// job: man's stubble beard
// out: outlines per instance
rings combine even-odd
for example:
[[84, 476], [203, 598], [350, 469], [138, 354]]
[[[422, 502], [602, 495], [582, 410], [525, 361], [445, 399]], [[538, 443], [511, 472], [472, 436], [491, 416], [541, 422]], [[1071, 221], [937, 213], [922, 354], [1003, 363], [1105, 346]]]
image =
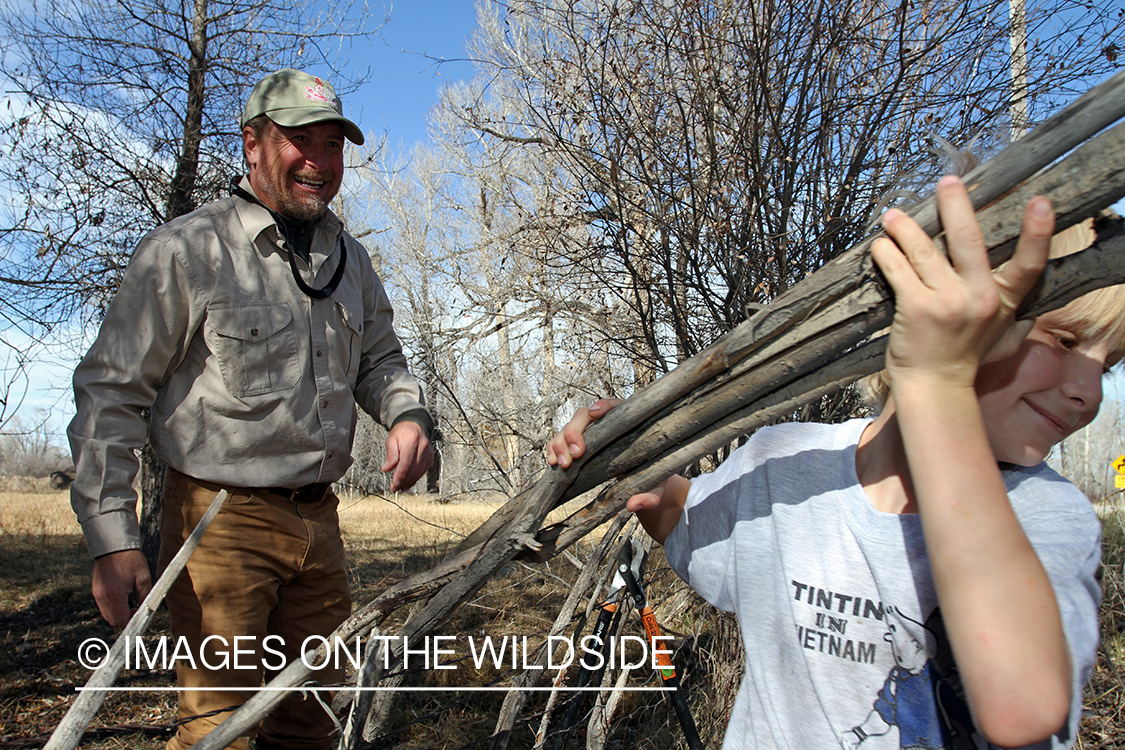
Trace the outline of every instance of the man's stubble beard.
[[289, 219], [300, 221], [313, 221], [319, 219], [326, 211], [331, 199], [324, 200], [314, 195], [298, 194], [288, 189], [284, 189], [273, 180], [273, 173], [269, 170], [262, 170], [260, 177], [262, 191], [265, 195], [276, 207], [277, 212]]

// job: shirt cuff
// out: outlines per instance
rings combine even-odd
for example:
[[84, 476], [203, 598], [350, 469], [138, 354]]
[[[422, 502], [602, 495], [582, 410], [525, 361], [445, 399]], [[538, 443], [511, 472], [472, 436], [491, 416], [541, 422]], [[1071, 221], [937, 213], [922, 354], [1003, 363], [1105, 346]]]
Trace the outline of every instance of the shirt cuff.
[[118, 551], [141, 548], [139, 525], [135, 512], [115, 511], [91, 517], [81, 524], [91, 558], [96, 558]]
[[416, 408], [404, 412], [395, 418], [390, 427], [392, 428], [399, 423], [405, 421], [411, 421], [416, 423], [421, 426], [425, 433], [428, 440], [433, 441], [433, 437], [435, 425], [434, 421], [430, 414], [424, 409], [420, 408]]

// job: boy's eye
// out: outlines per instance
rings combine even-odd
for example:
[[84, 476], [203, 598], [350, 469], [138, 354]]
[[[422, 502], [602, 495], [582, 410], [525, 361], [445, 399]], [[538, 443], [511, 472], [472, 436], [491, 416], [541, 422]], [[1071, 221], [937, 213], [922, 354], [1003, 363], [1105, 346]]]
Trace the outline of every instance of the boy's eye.
[[1052, 331], [1051, 334], [1062, 348], [1069, 351], [1078, 347], [1079, 341], [1077, 337], [1069, 332], [1061, 331]]

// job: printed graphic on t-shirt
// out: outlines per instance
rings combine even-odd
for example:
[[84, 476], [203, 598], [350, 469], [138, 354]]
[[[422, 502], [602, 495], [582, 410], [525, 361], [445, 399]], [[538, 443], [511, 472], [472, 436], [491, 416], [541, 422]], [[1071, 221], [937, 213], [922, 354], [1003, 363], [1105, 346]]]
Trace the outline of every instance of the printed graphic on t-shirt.
[[[791, 584], [795, 601], [808, 605], [810, 623], [796, 625], [798, 642], [802, 648], [828, 657], [872, 665], [889, 650], [894, 662], [881, 689], [871, 697], [871, 711], [863, 722], [847, 730], [839, 738], [842, 749], [851, 750], [865, 746], [957, 750], [974, 748], [972, 723], [939, 609], [934, 608], [923, 624], [907, 616], [894, 607], [859, 596], [834, 592], [794, 580]], [[868, 633], [872, 623], [879, 623], [883, 633], [881, 643], [855, 636], [848, 628], [851, 623], [862, 623]]]

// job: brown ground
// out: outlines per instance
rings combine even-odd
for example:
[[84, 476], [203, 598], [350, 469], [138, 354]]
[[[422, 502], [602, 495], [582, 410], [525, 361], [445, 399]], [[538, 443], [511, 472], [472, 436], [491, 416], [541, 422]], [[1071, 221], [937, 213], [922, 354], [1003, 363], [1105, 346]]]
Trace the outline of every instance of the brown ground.
[[[0, 494], [0, 748], [41, 747], [89, 675], [76, 661], [77, 645], [91, 636], [111, 641], [114, 631], [100, 619], [88, 593], [90, 563], [64, 492]], [[461, 534], [477, 526], [493, 509], [480, 503], [442, 504], [403, 495], [396, 506], [383, 499], [342, 499], [341, 518], [350, 557], [354, 597], [359, 606], [392, 583], [434, 565]], [[461, 608], [445, 632], [451, 634], [526, 635], [534, 645], [556, 616], [578, 568], [560, 557], [547, 566], [512, 565], [495, 578], [476, 599]], [[1103, 646], [1090, 688], [1080, 747], [1125, 750], [1125, 591], [1122, 585], [1125, 511], [1117, 508], [1104, 513], [1107, 535], [1104, 573]], [[415, 692], [402, 694], [393, 714], [394, 731], [375, 747], [418, 748], [485, 747], [504, 693]], [[718, 652], [739, 641], [732, 621], [712, 617], [673, 624], [698, 634], [695, 643], [702, 688], [693, 690], [693, 711], [709, 746], [716, 746], [737, 678], [737, 653]], [[82, 747], [96, 749], [156, 750], [163, 747], [174, 718], [174, 697], [166, 692], [111, 693], [98, 714]], [[606, 747], [674, 748], [679, 733], [669, 726], [667, 710], [651, 694], [625, 693]], [[417, 685], [483, 685], [512, 678], [511, 672], [490, 668], [477, 672], [469, 662], [459, 662], [455, 671], [426, 673]], [[546, 696], [535, 694], [513, 734], [509, 748], [531, 748]], [[656, 600], [685, 601], [672, 575], [659, 573], [654, 565], [650, 594]], [[117, 686], [148, 687], [173, 685], [172, 675], [135, 671], [122, 674]], [[160, 613], [148, 633], [167, 633], [167, 615]], [[585, 745], [576, 736], [568, 746]], [[584, 559], [589, 547], [576, 551]], [[641, 632], [631, 623], [629, 633]]]

